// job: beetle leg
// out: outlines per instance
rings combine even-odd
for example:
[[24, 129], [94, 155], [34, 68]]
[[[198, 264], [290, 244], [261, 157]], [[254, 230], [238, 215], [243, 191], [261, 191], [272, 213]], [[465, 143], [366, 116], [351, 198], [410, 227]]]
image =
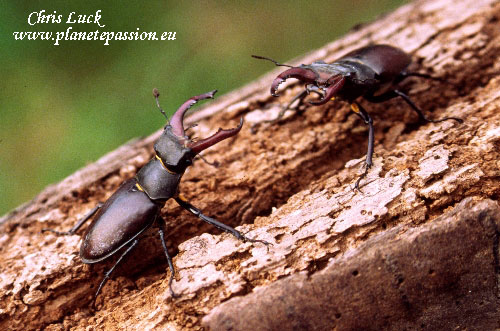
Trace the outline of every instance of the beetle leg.
[[325, 95], [325, 91], [324, 89], [312, 84], [308, 84], [307, 86], [306, 84], [306, 90], [309, 95], [312, 92], [318, 94], [322, 99]]
[[82, 225], [94, 215], [97, 211], [97, 210], [101, 208], [103, 204], [101, 203], [100, 202], [97, 206], [92, 209], [68, 231], [57, 231], [49, 228], [45, 228], [41, 230], [42, 234], [44, 232], [52, 232], [58, 235], [72, 235], [76, 233]]
[[116, 267], [131, 250], [138, 244], [139, 240], [135, 239], [129, 247], [125, 250], [112, 267], [111, 269], [106, 272], [104, 277], [99, 285], [94, 297], [94, 305], [96, 299], [102, 288]]
[[262, 243], [266, 245], [270, 245], [270, 243], [266, 241], [257, 239], [252, 239], [247, 237], [235, 229], [229, 226], [214, 219], [203, 214], [202, 211], [195, 207], [191, 204], [183, 197], [180, 195], [174, 198], [179, 205], [188, 211], [202, 220], [210, 224], [223, 231], [231, 234], [238, 239], [246, 242], [246, 241], [254, 243], [258, 242]]
[[164, 236], [165, 230], [165, 221], [162, 217], [158, 215], [157, 219], [157, 223], [158, 223], [160, 227], [158, 231], [159, 233], [163, 248], [171, 273], [169, 281], [169, 288], [171, 295], [173, 298], [177, 298], [179, 296], [173, 291], [172, 287], [172, 283], [175, 276], [175, 271], [172, 259], [169, 254], [167, 248], [165, 241], [165, 234]]
[[[266, 120], [259, 123], [255, 123], [251, 129], [253, 133], [255, 131], [255, 127], [259, 125], [261, 123], [269, 123], [274, 124], [284, 117], [286, 111], [291, 110], [297, 111], [299, 106], [303, 103], [303, 99], [309, 94], [309, 92], [306, 88], [305, 90], [296, 95], [286, 106], [282, 108], [276, 118], [275, 118], [271, 120]], [[299, 100], [298, 104], [294, 108], [290, 107], [298, 100]]]
[[199, 154], [197, 155], [196, 156], [196, 157], [201, 159], [201, 160], [207, 164], [216, 168], [217, 168], [221, 165], [220, 164], [217, 160], [215, 160], [211, 162], [206, 159], [200, 154]]
[[351, 107], [352, 111], [362, 118], [365, 123], [369, 126], [368, 139], [368, 145], [365, 163], [365, 171], [358, 179], [355, 184], [355, 188], [359, 191], [359, 184], [361, 180], [367, 175], [369, 168], [373, 165], [372, 160], [374, 149], [374, 133], [373, 120], [365, 109], [357, 102], [352, 102]]
[[[311, 93], [315, 93], [318, 94], [321, 99], [325, 95], [324, 91], [320, 88], [312, 84], [307, 84], [305, 90], [298, 94], [288, 103], [286, 107], [282, 109], [278, 115], [274, 120], [266, 121], [264, 122], [270, 122], [274, 123], [283, 117], [287, 110], [292, 110], [298, 112], [299, 112], [299, 107], [302, 105], [305, 98], [307, 96]], [[298, 99], [299, 101], [296, 106], [292, 108], [292, 106]]]
[[463, 123], [463, 120], [459, 118], [455, 117], [446, 117], [436, 120], [429, 119], [423, 114], [422, 110], [415, 105], [411, 100], [408, 95], [398, 90], [394, 90], [394, 93], [403, 98], [403, 99], [419, 116], [422, 121], [435, 123], [442, 122], [448, 120], [454, 120], [458, 122], [459, 123]]
[[437, 77], [432, 76], [428, 74], [415, 72], [407, 72], [403, 71], [405, 72], [400, 73], [398, 77], [395, 79], [394, 83], [396, 83], [400, 82], [408, 77], [419, 77], [432, 80], [454, 85], [456, 85], [452, 83], [447, 81], [447, 80]]
[[[298, 94], [283, 108], [281, 110], [276, 118], [272, 120], [266, 121], [263, 122], [268, 123], [275, 123], [281, 119], [285, 114], [287, 110], [293, 110], [297, 111], [300, 106], [303, 102], [304, 98], [309, 94], [309, 91], [306, 87], [306, 89]], [[290, 107], [298, 100], [300, 101], [297, 104], [294, 108]]]
[[414, 104], [411, 100], [408, 95], [401, 91], [397, 90], [391, 90], [377, 96], [371, 95], [367, 95], [363, 97], [367, 100], [373, 103], [379, 103], [395, 98], [399, 96], [417, 113], [421, 121], [427, 122], [436, 123], [448, 120], [454, 120], [459, 123], [463, 123], [462, 119], [455, 117], [446, 117], [441, 119], [435, 120], [430, 119], [426, 117], [421, 109]]
[[[284, 107], [280, 111], [276, 118], [270, 120], [266, 120], [261, 122], [255, 123], [251, 126], [251, 131], [254, 135], [258, 126], [263, 123], [267, 123], [274, 124], [284, 117], [285, 113], [289, 110], [293, 110], [294, 111], [299, 112], [299, 108], [303, 103], [303, 101], [307, 95], [311, 92], [317, 93], [321, 98], [323, 95], [320, 89], [314, 86], [316, 88], [310, 88], [311, 84], [307, 85], [305, 90], [299, 93]], [[299, 101], [296, 106], [292, 108], [292, 106], [298, 99]]]

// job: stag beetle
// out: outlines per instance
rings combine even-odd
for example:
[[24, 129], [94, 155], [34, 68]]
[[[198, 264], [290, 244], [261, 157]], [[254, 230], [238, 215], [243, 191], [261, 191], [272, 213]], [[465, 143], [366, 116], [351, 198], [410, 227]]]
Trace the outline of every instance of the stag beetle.
[[330, 64], [323, 61], [316, 61], [309, 65], [302, 65], [295, 67], [285, 64], [281, 64], [272, 59], [260, 56], [252, 55], [254, 58], [267, 60], [272, 62], [277, 66], [291, 67], [277, 76], [270, 87], [271, 95], [277, 97], [277, 92], [279, 85], [289, 78], [295, 78], [306, 84], [305, 90], [300, 93], [284, 108], [275, 119], [267, 122], [276, 122], [282, 117], [295, 101], [299, 100], [295, 110], [301, 105], [305, 97], [311, 92], [320, 95], [319, 100], [308, 102], [313, 105], [321, 105], [337, 98], [347, 101], [351, 105], [351, 110], [359, 116], [369, 126], [368, 139], [368, 149], [365, 164], [365, 172], [356, 180], [355, 188], [359, 190], [360, 180], [365, 177], [372, 164], [372, 159], [374, 147], [374, 134], [373, 121], [369, 114], [355, 99], [362, 97], [371, 103], [380, 103], [399, 96], [417, 113], [421, 121], [437, 123], [447, 120], [454, 120], [462, 124], [464, 120], [454, 117], [447, 117], [437, 120], [433, 120], [426, 117], [421, 109], [415, 105], [406, 93], [390, 87], [409, 77], [414, 76], [441, 81], [445, 81], [426, 74], [406, 71], [411, 61], [411, 57], [400, 49], [387, 45], [371, 45], [353, 51]]
[[203, 214], [200, 210], [189, 203], [178, 191], [179, 182], [187, 167], [192, 165], [193, 159], [202, 151], [225, 139], [235, 136], [243, 126], [243, 117], [236, 128], [224, 130], [220, 128], [213, 136], [197, 141], [192, 141], [186, 134], [183, 125], [184, 114], [192, 106], [200, 100], [213, 98], [216, 90], [190, 98], [176, 111], [169, 122], [168, 117], [159, 104], [159, 95], [158, 90], [154, 88], [153, 93], [158, 107], [163, 115], [167, 118], [167, 123], [161, 135], [154, 145], [155, 155], [146, 165], [139, 170], [135, 177], [124, 182], [118, 189], [104, 204], [100, 204], [95, 207], [74, 226], [69, 231], [61, 232], [50, 229], [42, 229], [61, 235], [72, 235], [89, 219], [97, 212], [92, 222], [86, 231], [80, 250], [80, 256], [83, 262], [89, 264], [101, 262], [126, 246], [126, 248], [110, 270], [106, 272], [94, 296], [94, 302], [108, 278], [116, 267], [123, 259], [139, 243], [139, 236], [155, 222], [160, 226], [158, 231], [171, 274], [169, 282], [169, 289], [173, 298], [177, 296], [171, 287], [175, 274], [174, 267], [165, 242], [165, 221], [160, 214], [161, 209], [170, 198], [174, 199], [180, 206], [207, 223], [233, 235], [239, 240], [251, 242], [258, 242], [268, 245], [267, 241], [248, 238], [235, 229]]

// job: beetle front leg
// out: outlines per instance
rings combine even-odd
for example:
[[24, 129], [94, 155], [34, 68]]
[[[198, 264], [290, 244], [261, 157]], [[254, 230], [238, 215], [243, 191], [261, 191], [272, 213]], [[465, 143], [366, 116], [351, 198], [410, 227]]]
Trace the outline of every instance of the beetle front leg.
[[367, 175], [369, 169], [372, 165], [372, 159], [374, 151], [374, 133], [373, 120], [365, 109], [357, 102], [353, 102], [351, 105], [351, 109], [359, 116], [362, 118], [365, 123], [369, 126], [368, 139], [368, 145], [365, 163], [365, 171], [358, 179], [355, 184], [355, 188], [359, 191], [359, 184], [361, 180]]
[[88, 220], [101, 208], [103, 204], [99, 203], [97, 206], [92, 209], [79, 221], [69, 230], [67, 231], [57, 231], [49, 228], [45, 228], [41, 230], [42, 234], [44, 232], [50, 232], [54, 233], [58, 235], [71, 235], [75, 234], [84, 223]]
[[[304, 98], [309, 94], [309, 92], [306, 88], [305, 90], [296, 95], [284, 108], [282, 108], [278, 115], [275, 119], [267, 121], [264, 122], [269, 123], [275, 123], [281, 119], [285, 115], [286, 111], [290, 110], [294, 110], [297, 111], [300, 106], [303, 102]], [[298, 100], [299, 100], [296, 107], [292, 108], [291, 106]]]
[[[296, 112], [302, 112], [298, 109], [303, 103], [304, 99], [312, 92], [318, 94], [321, 98], [324, 94], [321, 89], [316, 86], [311, 84], [307, 85], [305, 90], [296, 95], [286, 106], [281, 109], [276, 118], [271, 120], [267, 120], [252, 124], [251, 131], [254, 135], [258, 126], [263, 123], [267, 123], [274, 124], [283, 118], [285, 114], [288, 110], [292, 110]], [[299, 100], [296, 106], [292, 108], [292, 105], [298, 100]]]
[[200, 159], [205, 163], [216, 168], [217, 168], [221, 165], [220, 164], [217, 160], [215, 160], [211, 162], [206, 159], [200, 154], [196, 155], [196, 157]]
[[[283, 108], [275, 119], [267, 121], [263, 121], [266, 123], [274, 123], [278, 121], [283, 117], [287, 110], [292, 110], [298, 112], [299, 112], [299, 108], [303, 103], [304, 99], [311, 93], [315, 93], [319, 95], [321, 97], [325, 96], [324, 95], [323, 91], [318, 87], [314, 85], [310, 84], [307, 84], [305, 90], [298, 94]], [[296, 106], [292, 108], [292, 105], [298, 100], [299, 100]]]
[[175, 271], [172, 259], [169, 254], [168, 251], [165, 241], [165, 234], [164, 236], [165, 230], [165, 221], [162, 217], [158, 215], [157, 218], [157, 222], [159, 225], [159, 230], [158, 230], [163, 248], [171, 273], [169, 281], [169, 288], [171, 295], [173, 298], [177, 298], [179, 296], [173, 291], [172, 287], [172, 283], [175, 276]]
[[252, 239], [245, 236], [235, 229], [216, 220], [203, 214], [201, 210], [195, 207], [191, 204], [181, 195], [174, 198], [179, 205], [188, 211], [202, 220], [214, 226], [223, 231], [231, 234], [238, 239], [246, 242], [246, 241], [254, 243], [258, 242], [262, 243], [266, 245], [270, 245], [270, 243], [266, 241], [257, 239]]
[[254, 134], [257, 132], [257, 129], [261, 124], [266, 123], [274, 124], [278, 122], [281, 118], [283, 118], [285, 114], [289, 109], [297, 111], [297, 109], [293, 109], [289, 107], [298, 100], [300, 101], [296, 107], [297, 108], [301, 105], [304, 98], [308, 95], [308, 92], [309, 91], [305, 90], [295, 96], [286, 106], [281, 109], [276, 118], [270, 120], [266, 120], [259, 122], [253, 124], [250, 129], [251, 133]]

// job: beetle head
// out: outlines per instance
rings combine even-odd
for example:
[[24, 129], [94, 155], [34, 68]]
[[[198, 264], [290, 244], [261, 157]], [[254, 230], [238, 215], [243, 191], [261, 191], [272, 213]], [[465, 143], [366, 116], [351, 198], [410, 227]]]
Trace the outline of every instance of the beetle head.
[[320, 100], [309, 103], [316, 105], [320, 105], [325, 103], [332, 99], [341, 89], [345, 82], [345, 77], [344, 73], [337, 71], [335, 67], [328, 64], [322, 61], [318, 61], [308, 65], [301, 65], [297, 67], [293, 67], [283, 72], [275, 78], [271, 86], [271, 93], [274, 97], [278, 96], [277, 92], [278, 86], [289, 78], [295, 78], [306, 84], [310, 84], [319, 88], [323, 92], [323, 96]]
[[[187, 167], [191, 165], [194, 157], [203, 150], [210, 147], [219, 142], [235, 135], [239, 132], [243, 124], [242, 118], [238, 127], [226, 130], [220, 129], [213, 135], [207, 138], [196, 141], [192, 141], [186, 134], [183, 124], [184, 115], [188, 109], [200, 100], [212, 98], [217, 91], [215, 90], [207, 93], [192, 97], [182, 104], [172, 117], [169, 124], [166, 125], [162, 134], [155, 144], [154, 148], [157, 155], [169, 171], [180, 174], [184, 172]], [[158, 93], [153, 92], [158, 101]]]
[[346, 77], [350, 75], [350, 72], [345, 70], [342, 66], [327, 63], [323, 61], [318, 61], [314, 62], [310, 65], [301, 65], [296, 67], [286, 64], [282, 64], [270, 58], [260, 56], [252, 55], [254, 58], [266, 60], [273, 62], [277, 66], [291, 67], [277, 76], [272, 83], [270, 91], [272, 96], [276, 97], [278, 96], [277, 91], [280, 84], [284, 82], [289, 78], [295, 78], [306, 84], [310, 84], [319, 88], [319, 90], [323, 92], [323, 96], [319, 101], [309, 103], [316, 105], [324, 104], [333, 98], [342, 88], [345, 82]]

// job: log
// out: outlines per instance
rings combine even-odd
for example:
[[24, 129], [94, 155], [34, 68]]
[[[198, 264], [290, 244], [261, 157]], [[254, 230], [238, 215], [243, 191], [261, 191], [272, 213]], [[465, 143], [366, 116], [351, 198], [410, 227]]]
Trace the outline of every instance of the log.
[[205, 152], [205, 158], [221, 163], [217, 169], [198, 161], [184, 176], [179, 190], [205, 213], [247, 234], [274, 243], [270, 247], [238, 241], [228, 234], [221, 234], [169, 201], [161, 212], [168, 226], [168, 243], [178, 273], [172, 287], [181, 297], [173, 300], [168, 289], [169, 272], [155, 228], [146, 232], [138, 247], [117, 270], [105, 286], [93, 310], [90, 303], [104, 272], [112, 266], [114, 259], [98, 265], [85, 265], [78, 258], [80, 235], [68, 236], [40, 233], [42, 228], [67, 229], [99, 202], [103, 201], [152, 157], [152, 146], [159, 133], [128, 143], [45, 190], [33, 200], [0, 218], [0, 330], [169, 329], [258, 330], [291, 329], [469, 329], [488, 330], [499, 328], [499, 308], [500, 150], [500, 3], [493, 0], [434, 0], [413, 2], [291, 63], [333, 60], [350, 51], [372, 43], [389, 43], [413, 55], [412, 69], [444, 78], [448, 83], [413, 78], [401, 85], [432, 119], [451, 115], [465, 120], [463, 125], [451, 121], [418, 125], [416, 116], [401, 99], [374, 105], [361, 100], [375, 121], [375, 159], [359, 193], [353, 189], [366, 153], [367, 127], [341, 102], [331, 102], [296, 114], [291, 112], [276, 125], [263, 124], [254, 135], [249, 125], [274, 117], [283, 105], [304, 87], [291, 80], [286, 82], [280, 99], [270, 97], [269, 87], [279, 68], [248, 85], [210, 103], [187, 119], [187, 123], [198, 123], [194, 136], [205, 137], [220, 127], [233, 127], [243, 115], [247, 124], [234, 140], [223, 142]]

